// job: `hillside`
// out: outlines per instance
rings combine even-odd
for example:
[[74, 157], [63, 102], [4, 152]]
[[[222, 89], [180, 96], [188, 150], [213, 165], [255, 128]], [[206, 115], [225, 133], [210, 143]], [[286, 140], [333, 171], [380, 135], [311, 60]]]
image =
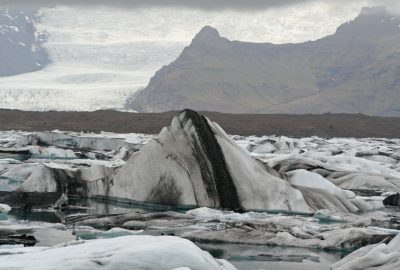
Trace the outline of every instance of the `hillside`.
[[314, 41], [296, 44], [288, 44], [276, 45], [268, 43], [254, 43], [234, 41], [221, 37], [216, 29], [206, 26], [197, 34], [190, 45], [185, 48], [177, 60], [159, 70], [152, 78], [146, 88], [127, 100], [127, 108], [145, 112], [158, 112], [187, 108], [234, 113], [270, 113], [317, 114], [329, 112], [334, 113], [361, 113], [371, 115], [400, 116], [400, 51], [400, 17], [389, 14], [384, 8], [364, 8], [356, 19], [340, 26], [333, 35]]

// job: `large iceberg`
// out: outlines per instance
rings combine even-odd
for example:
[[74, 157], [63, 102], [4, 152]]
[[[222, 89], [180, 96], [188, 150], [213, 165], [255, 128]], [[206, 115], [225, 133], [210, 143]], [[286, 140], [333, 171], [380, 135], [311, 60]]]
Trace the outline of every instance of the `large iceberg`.
[[133, 153], [122, 167], [117, 169], [95, 166], [87, 168], [72, 168], [64, 164], [46, 163], [21, 186], [20, 191], [58, 192], [86, 197], [101, 197], [138, 202], [190, 207], [197, 206], [239, 210], [273, 210], [309, 213], [321, 209], [345, 212], [356, 212], [372, 209], [366, 202], [355, 198], [353, 193], [340, 189], [321, 176], [311, 173], [302, 177], [288, 177], [272, 169], [260, 161], [253, 158], [249, 152], [234, 142], [219, 125], [191, 110], [184, 110], [172, 120], [171, 126], [163, 128], [158, 137], [145, 144], [138, 152]]
[[141, 236], [125, 236], [109, 239], [103, 239], [88, 241], [77, 241], [73, 242], [68, 245], [61, 245], [49, 248], [41, 248], [31, 249], [22, 254], [9, 255], [1, 256], [0, 270], [12, 269], [17, 270], [56, 270], [61, 268], [65, 270], [71, 269], [105, 269], [109, 270], [120, 269], [143, 269], [162, 270], [166, 269], [170, 270], [174, 269], [209, 270], [235, 270], [236, 268], [226, 261], [213, 258], [209, 253], [202, 250], [188, 240], [176, 237], [168, 236]]
[[309, 212], [310, 208], [306, 204], [301, 192], [291, 187], [289, 183], [273, 174], [273, 170], [268, 171], [265, 166], [252, 158], [249, 153], [234, 143], [224, 131], [215, 123], [191, 110], [185, 110], [178, 116], [173, 118], [171, 126], [162, 130], [157, 139], [148, 143], [136, 154], [130, 158], [113, 179], [113, 186], [110, 191], [110, 195], [130, 198], [136, 201], [178, 205], [195, 205], [235, 209], [274, 209]]

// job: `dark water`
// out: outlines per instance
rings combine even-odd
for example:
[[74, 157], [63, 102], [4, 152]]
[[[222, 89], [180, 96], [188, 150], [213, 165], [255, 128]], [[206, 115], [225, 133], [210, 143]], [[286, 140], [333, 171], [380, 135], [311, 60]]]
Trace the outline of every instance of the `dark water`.
[[[329, 269], [332, 264], [348, 254], [347, 253], [337, 252], [328, 252], [303, 248], [281, 247], [274, 247], [262, 245], [227, 244], [213, 243], [195, 243], [201, 248], [211, 253], [215, 257], [225, 259], [229, 261], [239, 269], [244, 270], [264, 269], [273, 270], [280, 270], [284, 269], [297, 270]], [[301, 262], [291, 262], [266, 260], [263, 256], [257, 256], [261, 254], [265, 254], [273, 256], [278, 259], [283, 256], [292, 255], [300, 257], [304, 255], [318, 257], [319, 262], [316, 262], [306, 259]]]
[[19, 153], [0, 153], [0, 159], [13, 159], [21, 162], [26, 160], [30, 158], [30, 156], [29, 154]]

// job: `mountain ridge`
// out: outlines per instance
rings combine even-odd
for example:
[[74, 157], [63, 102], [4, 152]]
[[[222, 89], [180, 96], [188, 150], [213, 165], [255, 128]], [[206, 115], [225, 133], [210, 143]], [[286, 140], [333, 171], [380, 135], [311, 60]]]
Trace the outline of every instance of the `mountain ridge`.
[[334, 34], [315, 41], [277, 45], [270, 43], [253, 43], [229, 40], [219, 36], [218, 31], [208, 26], [204, 27], [175, 61], [156, 72], [145, 89], [128, 99], [126, 107], [143, 112], [157, 112], [182, 109], [188, 107], [197, 110], [207, 110], [234, 113], [293, 113], [298, 114], [317, 113], [362, 113], [370, 115], [400, 116], [400, 107], [394, 100], [400, 100], [400, 52], [397, 45], [400, 41], [400, 17], [389, 14], [384, 8], [363, 8], [358, 17], [351, 21], [340, 26]]

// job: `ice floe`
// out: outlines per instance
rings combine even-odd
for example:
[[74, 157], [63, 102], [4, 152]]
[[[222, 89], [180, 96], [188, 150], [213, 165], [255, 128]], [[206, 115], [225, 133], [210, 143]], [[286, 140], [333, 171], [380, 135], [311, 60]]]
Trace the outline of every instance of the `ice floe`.
[[11, 207], [5, 204], [0, 204], [0, 213], [9, 213], [7, 212], [11, 211]]
[[382, 243], [371, 245], [366, 246], [359, 249], [352, 253], [333, 265], [331, 269], [334, 270], [343, 270], [372, 269], [389, 270], [396, 269], [400, 269], [400, 235], [398, 235], [388, 243]]
[[[289, 246], [318, 250], [359, 250], [334, 265], [334, 269], [367, 269], [376, 263], [382, 269], [394, 269], [399, 265], [391, 248], [396, 244], [385, 244], [399, 232], [400, 224], [396, 193], [400, 191], [400, 140], [372, 138], [290, 138], [282, 136], [249, 136], [227, 135], [217, 124], [190, 111], [185, 111], [174, 119], [169, 127], [164, 128], [159, 135], [68, 132], [61, 131], [41, 132], [0, 131], [0, 203], [11, 205], [14, 211], [1, 213], [0, 232], [9, 243], [28, 243], [23, 234], [34, 234], [42, 244], [53, 243], [52, 235], [63, 231], [66, 241], [77, 237], [83, 239], [101, 239], [90, 241], [73, 241], [76, 246], [86, 246], [93, 242], [140, 236], [135, 234], [174, 235], [200, 243], [229, 243], [236, 245], [255, 245], [275, 246], [283, 249]], [[156, 205], [166, 207], [149, 213], [141, 210], [137, 213], [111, 210], [109, 206], [97, 206], [87, 214], [82, 213], [89, 208], [67, 205], [74, 195], [149, 207]], [[62, 224], [52, 226], [13, 220], [15, 213], [27, 206], [23, 204], [28, 202], [33, 214], [54, 213]], [[3, 246], [0, 250], [2, 263], [5, 254], [19, 254], [27, 257], [69, 247], [71, 243], [52, 248], [28, 248]], [[307, 261], [316, 259], [302, 253], [279, 256], [264, 251], [257, 255], [257, 260], [272, 261]], [[178, 211], [199, 206], [205, 206], [182, 212], [156, 212], [172, 208]], [[174, 265], [172, 269], [198, 269], [188, 265]], [[90, 266], [91, 253], [83, 259]], [[68, 215], [69, 211], [79, 211], [79, 214]], [[377, 260], [367, 260], [374, 255]], [[16, 265], [18, 270], [26, 265]], [[6, 259], [10, 264], [14, 259]]]
[[42, 270], [59, 269], [60, 265], [64, 270], [71, 269], [105, 269], [149, 269], [156, 270], [169, 269], [214, 270], [234, 270], [236, 268], [226, 261], [213, 258], [209, 253], [202, 250], [188, 240], [170, 236], [123, 236], [117, 238], [88, 241], [73, 242], [69, 245], [46, 248], [32, 249], [22, 254], [8, 255], [1, 256], [1, 260], [0, 269], [31, 270], [38, 269]]
[[293, 246], [322, 249], [348, 249], [353, 250], [369, 243], [376, 243], [388, 237], [392, 237], [399, 231], [386, 228], [382, 228], [375, 226], [379, 221], [388, 220], [388, 215], [372, 216], [368, 213], [363, 216], [349, 213], [331, 212], [324, 210], [319, 211], [313, 216], [307, 216], [288, 214], [287, 215], [262, 212], [254, 212], [238, 213], [231, 211], [224, 211], [202, 207], [182, 213], [168, 211], [156, 213], [133, 213], [108, 216], [100, 215], [82, 215], [66, 217], [67, 224], [72, 224], [78, 228], [86, 228], [90, 226], [88, 230], [99, 233], [95, 230], [101, 230], [105, 235], [110, 228], [121, 228], [138, 231], [144, 234], [170, 234], [201, 242], [218, 242], [244, 244], [259, 244], [271, 246]]
[[[91, 149], [89, 156], [96, 158], [96, 153], [103, 151], [103, 160], [64, 159], [60, 161], [30, 159], [40, 163], [33, 171], [18, 190], [26, 192], [57, 192], [86, 197], [102, 197], [115, 200], [170, 205], [177, 205], [186, 207], [201, 206], [240, 210], [273, 210], [309, 213], [324, 209], [335, 211], [356, 213], [371, 210], [377, 207], [383, 207], [382, 203], [367, 201], [344, 188], [360, 189], [371, 186], [359, 184], [356, 176], [349, 177], [354, 174], [366, 174], [370, 177], [384, 177], [380, 190], [393, 190], [400, 186], [397, 176], [400, 174], [388, 165], [381, 165], [382, 159], [368, 160], [360, 156], [376, 155], [382, 152], [388, 154], [398, 146], [379, 141], [379, 149], [365, 141], [350, 148], [351, 140], [334, 140], [330, 143], [320, 138], [297, 139], [284, 137], [274, 138], [244, 138], [228, 136], [219, 125], [191, 110], [185, 110], [173, 119], [170, 127], [164, 128], [156, 138], [129, 135], [122, 138], [106, 134], [85, 136], [85, 134], [64, 133], [58, 131], [29, 134], [33, 139], [24, 141], [35, 141], [52, 146], [46, 148], [41, 152], [67, 157], [71, 150]], [[264, 152], [259, 149], [254, 157], [235, 141], [249, 141], [248, 149], [252, 150], [258, 145], [263, 145], [269, 149]], [[55, 151], [53, 145], [71, 149]], [[338, 145], [349, 151], [334, 149]], [[373, 181], [363, 176], [362, 181]], [[346, 176], [346, 181], [339, 182]], [[25, 146], [29, 149], [36, 146]]]

